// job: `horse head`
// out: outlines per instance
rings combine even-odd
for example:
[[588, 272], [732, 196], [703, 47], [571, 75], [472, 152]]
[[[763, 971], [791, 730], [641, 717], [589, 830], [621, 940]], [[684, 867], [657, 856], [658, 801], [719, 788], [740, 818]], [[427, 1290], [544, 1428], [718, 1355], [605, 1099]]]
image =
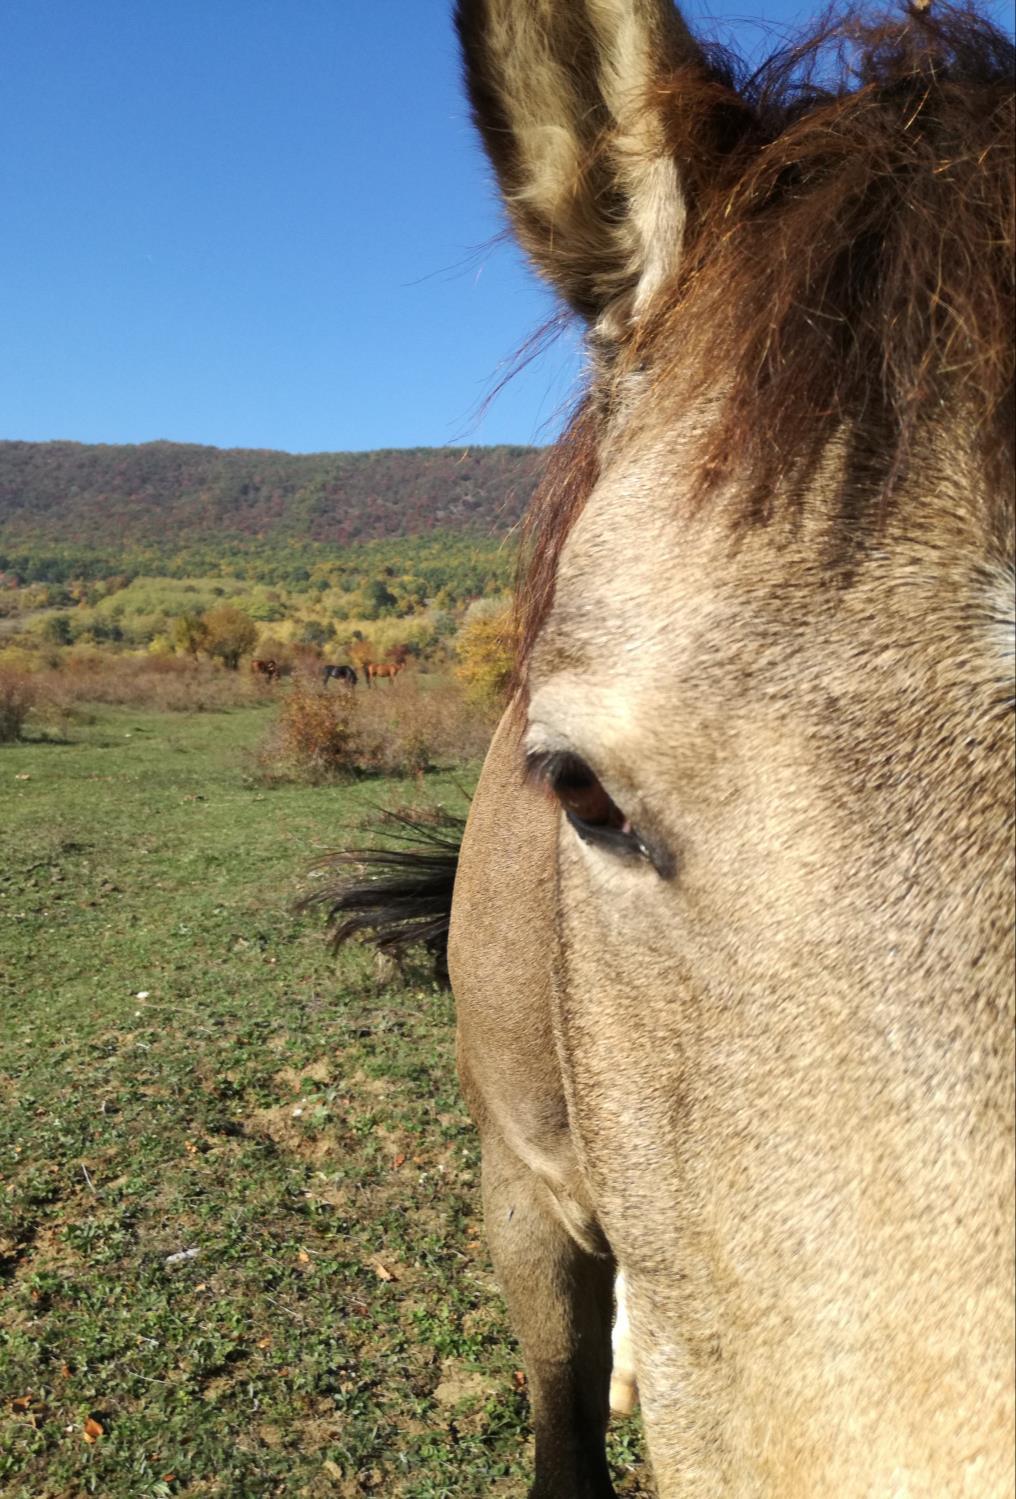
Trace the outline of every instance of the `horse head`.
[[[610, 1493], [601, 1452], [608, 1356], [574, 1351], [601, 1347], [603, 1281], [596, 1257], [625, 1271], [632, 1343], [660, 1495], [993, 1495], [1011, 1494], [1013, 955], [1012, 47], [982, 19], [942, 7], [868, 24], [854, 15], [744, 80], [695, 38], [667, 0], [462, 0], [457, 13], [473, 107], [518, 241], [587, 330], [592, 382], [532, 509], [519, 607], [522, 724], [481, 786], [461, 897], [454, 967], [469, 1096], [485, 1134], [488, 1220], [534, 1386], [539, 1494]], [[504, 929], [532, 956], [546, 1021], [514, 1025]], [[520, 1248], [559, 1269], [539, 1295]]]

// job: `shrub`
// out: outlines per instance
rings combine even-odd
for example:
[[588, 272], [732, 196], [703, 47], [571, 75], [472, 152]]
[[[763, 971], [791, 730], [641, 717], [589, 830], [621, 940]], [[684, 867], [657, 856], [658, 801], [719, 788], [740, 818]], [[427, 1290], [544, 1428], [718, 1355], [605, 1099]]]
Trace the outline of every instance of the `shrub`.
[[276, 725], [260, 756], [263, 771], [317, 782], [348, 775], [356, 769], [356, 745], [352, 726], [353, 706], [350, 695], [327, 694], [302, 681], [297, 681], [281, 703]]
[[35, 685], [27, 674], [8, 668], [0, 668], [0, 742], [13, 742], [20, 739], [26, 720], [34, 705], [36, 696]]
[[367, 663], [376, 660], [375, 650], [371, 640], [360, 636], [349, 641], [344, 653], [360, 672], [364, 671]]
[[69, 614], [54, 614], [44, 618], [39, 628], [40, 637], [46, 644], [57, 645], [67, 645], [71, 643], [74, 637], [72, 621]]
[[490, 738], [489, 717], [465, 701], [461, 690], [454, 682], [429, 679], [427, 689], [422, 691], [414, 678], [400, 678], [398, 687], [374, 690], [333, 688], [323, 690], [316, 679], [298, 677], [280, 702], [278, 719], [258, 754], [260, 773], [265, 780], [308, 780], [314, 783], [358, 774], [419, 775], [437, 765], [457, 765], [483, 756]]
[[327, 624], [315, 619], [304, 622], [300, 630], [299, 639], [300, 644], [316, 647], [320, 647], [325, 645], [335, 638], [335, 626], [330, 620]]
[[18, 645], [9, 645], [0, 650], [0, 672], [7, 670], [24, 675], [36, 669], [38, 665], [38, 653]]
[[320, 650], [315, 647], [297, 642], [289, 647], [289, 655], [291, 659], [291, 669], [294, 674], [301, 674], [319, 684], [322, 659]]
[[364, 617], [374, 619], [390, 614], [397, 607], [398, 601], [383, 579], [372, 579], [363, 586], [361, 594]]

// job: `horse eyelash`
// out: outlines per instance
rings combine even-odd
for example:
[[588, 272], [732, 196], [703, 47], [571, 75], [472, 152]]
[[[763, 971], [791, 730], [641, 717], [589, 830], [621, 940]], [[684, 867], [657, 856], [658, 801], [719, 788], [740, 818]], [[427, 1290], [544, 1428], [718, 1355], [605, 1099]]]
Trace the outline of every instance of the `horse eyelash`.
[[534, 750], [526, 752], [524, 779], [526, 785], [553, 795], [556, 786], [569, 761], [574, 762], [575, 756], [565, 751], [551, 750]]
[[525, 771], [524, 780], [526, 784], [551, 796], [555, 796], [570, 773], [579, 768], [598, 783], [600, 778], [592, 768], [574, 752], [563, 750], [537, 750], [527, 752], [525, 758]]

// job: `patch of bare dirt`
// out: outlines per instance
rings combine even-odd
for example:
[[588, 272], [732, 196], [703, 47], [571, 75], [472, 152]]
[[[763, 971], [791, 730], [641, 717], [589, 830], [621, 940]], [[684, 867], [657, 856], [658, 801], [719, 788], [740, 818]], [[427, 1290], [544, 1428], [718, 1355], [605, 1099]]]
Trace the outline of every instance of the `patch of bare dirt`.
[[433, 1398], [442, 1406], [452, 1408], [468, 1402], [475, 1407], [498, 1392], [500, 1386], [490, 1375], [468, 1368], [461, 1360], [450, 1358], [443, 1361], [441, 1368], [441, 1378], [433, 1393]]
[[338, 1153], [338, 1147], [335, 1141], [323, 1135], [309, 1135], [294, 1115], [292, 1102], [256, 1110], [244, 1121], [247, 1134], [265, 1136], [278, 1146], [306, 1160], [318, 1161]]
[[323, 1057], [299, 1069], [288, 1066], [281, 1069], [274, 1075], [273, 1080], [280, 1090], [287, 1088], [294, 1092], [299, 1093], [305, 1080], [323, 1084], [332, 1081], [332, 1069], [328, 1058]]
[[309, 1201], [337, 1209], [345, 1209], [350, 1207], [352, 1199], [352, 1194], [348, 1185], [338, 1181], [331, 1181], [325, 1177], [306, 1190], [305, 1194]]

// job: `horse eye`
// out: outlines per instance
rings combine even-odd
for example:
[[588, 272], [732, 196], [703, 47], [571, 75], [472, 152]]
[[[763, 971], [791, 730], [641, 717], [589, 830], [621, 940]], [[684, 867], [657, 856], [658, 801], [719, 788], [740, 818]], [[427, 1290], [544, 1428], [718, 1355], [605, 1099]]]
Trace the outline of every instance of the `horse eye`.
[[590, 827], [624, 829], [627, 824], [627, 820], [590, 768], [577, 757], [567, 755], [546, 779], [562, 808], [571, 818]]
[[546, 788], [554, 795], [572, 828], [582, 840], [622, 857], [639, 859], [649, 864], [662, 879], [670, 880], [677, 872], [678, 862], [674, 852], [660, 837], [644, 837], [611, 797], [589, 765], [573, 753], [556, 751], [533, 751], [526, 756], [526, 777], [531, 783]]
[[528, 756], [528, 778], [549, 789], [560, 805], [569, 823], [581, 839], [620, 854], [653, 860], [645, 844], [624, 813], [613, 800], [591, 768], [575, 754], [558, 752], [538, 752]]

